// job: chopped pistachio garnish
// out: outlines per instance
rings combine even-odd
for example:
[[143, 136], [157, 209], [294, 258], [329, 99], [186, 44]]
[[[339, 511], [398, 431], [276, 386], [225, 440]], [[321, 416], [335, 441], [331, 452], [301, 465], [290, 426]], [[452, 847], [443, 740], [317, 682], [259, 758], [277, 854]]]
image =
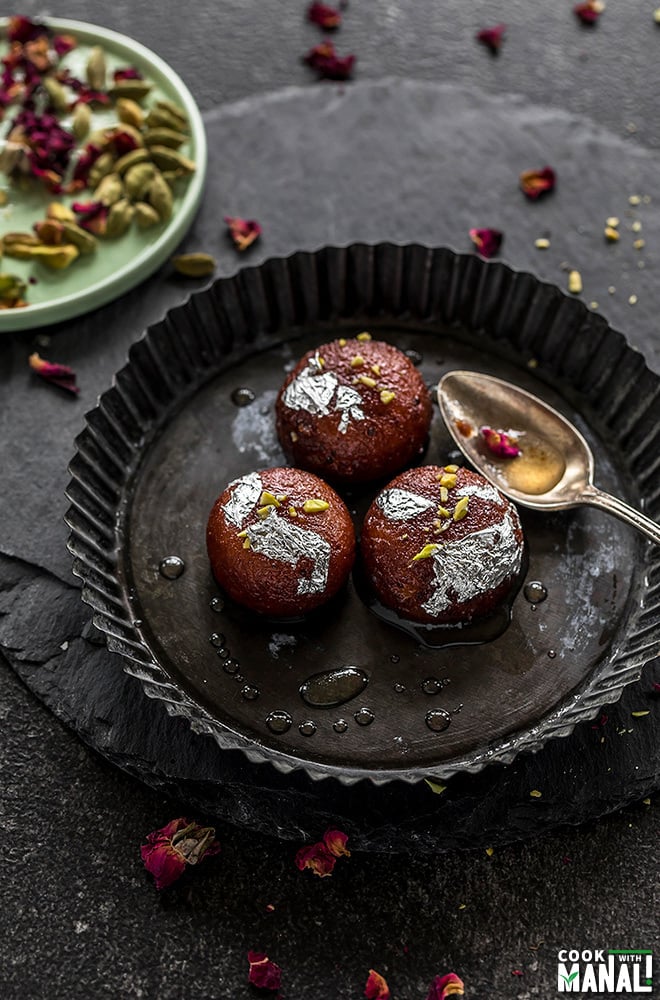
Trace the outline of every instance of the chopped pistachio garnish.
[[570, 270], [568, 277], [568, 291], [573, 294], [579, 294], [583, 289], [582, 279], [579, 271], [575, 270]]
[[636, 206], [640, 204], [641, 200], [640, 196], [638, 195], [631, 195], [628, 200], [630, 205], [632, 206]]
[[540, 790], [534, 789], [529, 792], [530, 796], [534, 798], [538, 798], [542, 797], [542, 793]]
[[640, 238], [640, 239], [635, 240], [633, 243], [633, 247], [637, 250], [641, 250], [645, 245], [645, 240]]
[[243, 548], [246, 549], [250, 549], [251, 545], [249, 537], [246, 537], [243, 542]]
[[606, 226], [610, 227], [615, 228], [619, 226], [620, 222], [619, 218], [614, 216], [606, 218]]
[[458, 521], [462, 519], [467, 515], [469, 502], [469, 496], [465, 496], [460, 498], [455, 507], [453, 513], [453, 520]]
[[320, 368], [326, 367], [325, 366], [325, 360], [322, 356], [317, 356], [317, 363]]
[[386, 389], [382, 389], [380, 393], [380, 399], [383, 404], [388, 404], [394, 400], [396, 395], [394, 391]]
[[237, 537], [242, 538], [243, 538], [247, 537], [247, 530], [242, 530], [244, 531], [239, 532], [237, 536]]
[[377, 364], [373, 364], [375, 365], [371, 365], [371, 370], [376, 376], [380, 376], [381, 374], [381, 370], [379, 365]]
[[262, 520], [268, 517], [271, 512], [275, 509], [273, 504], [267, 504], [269, 505], [259, 507], [257, 510], [257, 516]]
[[632, 223], [631, 228], [633, 232], [640, 232], [642, 229], [642, 224], [640, 220], [636, 220]]
[[452, 474], [457, 472], [459, 468], [457, 465], [453, 464], [449, 464], [444, 467], [445, 471], [445, 472], [449, 473], [453, 473]]
[[636, 304], [638, 300], [637, 295], [633, 293], [629, 296], [628, 301], [630, 305], [634, 305]]
[[429, 543], [422, 548], [413, 558], [413, 562], [425, 559], [430, 558], [433, 554], [440, 546], [436, 543]]
[[437, 514], [438, 512], [439, 517], [445, 518], [449, 518], [451, 516], [449, 511], [443, 505], [439, 505], [437, 509]]
[[350, 364], [352, 368], [356, 368], [360, 367], [365, 364], [364, 359], [361, 355], [355, 355], [351, 360]]
[[363, 342], [371, 341], [372, 337], [370, 333], [365, 331], [357, 335], [356, 340]]
[[452, 488], [456, 486], [456, 474], [443, 473], [439, 478], [440, 485], [448, 488]]
[[376, 380], [369, 376], [361, 375], [357, 377], [357, 381], [366, 386], [370, 388], [375, 388], [377, 384]]
[[281, 506], [280, 500], [272, 493], [270, 491], [264, 490], [261, 495], [259, 502], [259, 506], [262, 507], [268, 505], [276, 506], [277, 507]]
[[329, 507], [329, 503], [321, 499], [315, 498], [313, 499], [309, 499], [304, 502], [303, 507], [304, 512], [308, 514], [320, 512], [327, 510]]
[[608, 242], [616, 242], [620, 239], [620, 235], [617, 229], [610, 226], [606, 226], [604, 230], [604, 236]]
[[294, 506], [290, 506], [289, 505], [288, 512], [291, 517], [296, 517], [297, 515], [298, 517], [296, 508]]
[[440, 490], [440, 499], [443, 504], [448, 500], [449, 493], [447, 487], [441, 485]]
[[537, 238], [534, 242], [534, 246], [538, 249], [545, 250], [550, 247], [550, 240], [547, 238]]
[[347, 340], [344, 338], [340, 338], [338, 342], [340, 347], [345, 347], [347, 343]]

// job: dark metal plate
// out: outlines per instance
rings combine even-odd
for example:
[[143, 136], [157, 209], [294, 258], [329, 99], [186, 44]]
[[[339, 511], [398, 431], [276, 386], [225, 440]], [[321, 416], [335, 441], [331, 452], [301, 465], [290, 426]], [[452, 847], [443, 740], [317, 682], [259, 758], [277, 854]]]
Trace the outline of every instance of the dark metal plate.
[[[217, 283], [149, 331], [90, 419], [72, 466], [71, 548], [97, 618], [149, 691], [228, 747], [240, 747], [255, 759], [346, 780], [439, 777], [513, 758], [520, 749], [538, 749], [549, 737], [562, 735], [620, 693], [657, 649], [658, 597], [643, 562], [657, 575], [657, 553], [620, 522], [588, 508], [547, 516], [521, 510], [528, 551], [527, 581], [541, 580], [549, 593], [543, 604], [530, 603], [521, 589], [513, 604], [511, 626], [498, 638], [485, 644], [429, 649], [377, 619], [359, 597], [352, 582], [341, 597], [304, 624], [268, 623], [221, 602], [209, 570], [204, 541], [205, 522], [215, 497], [236, 475], [284, 462], [274, 432], [273, 403], [287, 366], [313, 345], [369, 327], [375, 335], [420, 354], [422, 371], [431, 387], [450, 367], [471, 368], [507, 378], [540, 395], [576, 422], [594, 450], [598, 485], [652, 511], [659, 498], [649, 488], [648, 472], [657, 430], [636, 398], [623, 406], [628, 389], [621, 372], [634, 369], [646, 380], [657, 408], [658, 385], [637, 354], [601, 320], [554, 288], [504, 267], [447, 251], [385, 246], [329, 250], [271, 262]], [[301, 698], [300, 687], [312, 674], [349, 665], [361, 668], [370, 678], [365, 691], [339, 707], [309, 707]], [[441, 464], [457, 457], [436, 408], [426, 461]], [[358, 528], [374, 490], [346, 497]], [[162, 558], [175, 555], [185, 561], [184, 573], [168, 580], [158, 571]], [[289, 715], [291, 726], [275, 734], [266, 722], [273, 712]], [[235, 405], [235, 390], [244, 387], [256, 395], [248, 407]]]

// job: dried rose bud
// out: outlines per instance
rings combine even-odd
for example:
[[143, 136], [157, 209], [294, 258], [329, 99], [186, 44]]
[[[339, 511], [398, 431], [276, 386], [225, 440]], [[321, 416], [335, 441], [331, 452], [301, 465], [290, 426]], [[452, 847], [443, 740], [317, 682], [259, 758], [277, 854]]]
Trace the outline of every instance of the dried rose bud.
[[387, 983], [383, 976], [374, 970], [370, 969], [364, 992], [364, 996], [369, 1000], [390, 1000], [391, 994]]
[[271, 961], [265, 953], [261, 953], [249, 951], [247, 955], [249, 966], [248, 982], [252, 985], [260, 989], [275, 991], [279, 990], [281, 985], [282, 970], [277, 964]]
[[502, 431], [496, 431], [488, 427], [481, 427], [480, 432], [489, 451], [498, 457], [503, 458], [515, 458], [521, 454], [521, 450], [512, 438], [506, 433]]
[[307, 12], [308, 20], [318, 25], [325, 30], [332, 30], [336, 29], [340, 26], [342, 18], [341, 12], [321, 2], [314, 2], [310, 4]]
[[338, 830], [328, 829], [324, 834], [322, 839], [329, 852], [335, 857], [345, 856], [349, 857], [351, 852], [346, 847], [348, 836], [344, 833]]
[[351, 856], [346, 847], [348, 837], [343, 832], [329, 828], [324, 834], [322, 840], [314, 844], [303, 847], [297, 852], [295, 862], [300, 871], [309, 868], [320, 877], [327, 877], [331, 875], [337, 860], [340, 856]]
[[28, 362], [31, 369], [41, 377], [48, 381], [73, 394], [78, 394], [79, 389], [76, 385], [76, 374], [70, 367], [56, 363], [52, 363], [41, 358], [38, 353], [34, 353], [29, 356]]
[[224, 220], [227, 225], [230, 237], [233, 241], [236, 248], [239, 252], [243, 252], [253, 244], [262, 233], [262, 228], [259, 223], [253, 220], [246, 220], [239, 217], [225, 217]]
[[156, 888], [160, 890], [166, 888], [179, 878], [187, 865], [193, 865], [220, 852], [220, 844], [215, 838], [215, 830], [211, 827], [205, 827], [181, 817], [172, 821], [162, 828], [149, 834], [146, 843], [140, 849], [145, 868], [154, 876]]
[[484, 258], [489, 259], [498, 253], [503, 239], [503, 233], [497, 229], [487, 228], [473, 228], [469, 230], [469, 236], [476, 247], [479, 254]]
[[535, 200], [542, 196], [554, 190], [556, 182], [556, 173], [551, 167], [547, 166], [539, 170], [527, 170], [522, 172], [519, 177], [520, 187], [524, 194], [531, 200]]
[[443, 976], [436, 976], [432, 981], [427, 998], [427, 1000], [446, 1000], [450, 997], [464, 995], [464, 982], [453, 972]]
[[598, 0], [587, 0], [587, 2], [582, 2], [575, 5], [573, 9], [575, 14], [582, 24], [592, 26], [596, 23], [604, 9], [604, 4]]
[[480, 30], [476, 36], [477, 41], [484, 45], [494, 56], [499, 53], [507, 26], [503, 24], [499, 24], [493, 27]]
[[342, 57], [338, 56], [331, 41], [325, 41], [312, 48], [303, 58], [303, 61], [318, 73], [318, 77], [338, 81], [344, 81], [351, 78], [356, 57], [352, 54]]

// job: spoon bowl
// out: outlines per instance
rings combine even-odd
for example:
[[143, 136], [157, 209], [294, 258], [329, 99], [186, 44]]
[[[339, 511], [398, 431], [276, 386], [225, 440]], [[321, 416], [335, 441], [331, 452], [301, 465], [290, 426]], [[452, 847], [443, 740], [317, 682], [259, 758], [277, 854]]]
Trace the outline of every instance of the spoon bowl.
[[[588, 444], [576, 427], [556, 410], [534, 395], [506, 381], [474, 371], [454, 370], [444, 375], [438, 384], [437, 395], [442, 416], [452, 437], [461, 451], [480, 473], [515, 503], [537, 510], [558, 510], [583, 505], [598, 507], [620, 518], [660, 545], [660, 526], [620, 499], [598, 489], [594, 484], [594, 459]], [[501, 457], [491, 452], [481, 431], [486, 427], [507, 434], [521, 451], [514, 457]]]

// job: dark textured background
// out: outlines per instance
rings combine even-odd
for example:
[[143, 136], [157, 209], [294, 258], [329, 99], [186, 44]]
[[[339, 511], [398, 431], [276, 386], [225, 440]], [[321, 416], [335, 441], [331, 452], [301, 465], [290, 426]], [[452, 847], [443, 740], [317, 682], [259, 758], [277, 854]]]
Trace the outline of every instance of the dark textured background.
[[[394, 998], [424, 998], [432, 975], [455, 969], [464, 979], [471, 997], [554, 997], [557, 950], [561, 947], [653, 947], [658, 925], [657, 806], [642, 801], [598, 822], [495, 850], [433, 856], [356, 854], [325, 881], [297, 872], [292, 863], [295, 846], [221, 824], [222, 856], [159, 899], [142, 870], [137, 849], [145, 834], [185, 809], [132, 780], [88, 750], [24, 689], [9, 669], [3, 669], [0, 709], [3, 719], [3, 959], [0, 986], [13, 997], [248, 997], [246, 949], [263, 948], [284, 967], [287, 997], [360, 997], [370, 966], [387, 976]], [[637, 259], [621, 246], [608, 256], [597, 238], [604, 214], [626, 215], [628, 195], [654, 192], [654, 150], [660, 140], [657, 112], [659, 31], [652, 21], [653, 4], [610, 5], [594, 31], [579, 27], [568, 4], [530, 5], [526, 0], [497, 4], [351, 3], [337, 45], [358, 55], [357, 81], [402, 76], [503, 94], [515, 91], [529, 103], [549, 105], [610, 130], [610, 140], [586, 124], [575, 130], [584, 139], [557, 169], [584, 183], [583, 219], [560, 220], [554, 254], [539, 261], [529, 242], [536, 234], [521, 204], [525, 242], [514, 242], [515, 216], [509, 216], [503, 258], [562, 282], [562, 232], [569, 250], [585, 235], [583, 268], [604, 311], [658, 369], [653, 264], [658, 231], [654, 201], [644, 215], [647, 269], [636, 277]], [[24, 365], [34, 334], [8, 335], [0, 345], [3, 500], [0, 522], [2, 645], [26, 673], [48, 678], [63, 639], [55, 623], [61, 608], [76, 600], [59, 534], [43, 528], [65, 508], [59, 487], [67, 480], [49, 439], [70, 445], [86, 410], [123, 362], [128, 344], [188, 291], [162, 274], [153, 279], [161, 293], [156, 301], [138, 290], [101, 312], [104, 323], [95, 331], [73, 321], [52, 334], [59, 360], [74, 362], [85, 390], [79, 404], [31, 384]], [[92, 21], [133, 35], [174, 65], [207, 112], [227, 101], [256, 98], [226, 115], [236, 123], [268, 120], [269, 110], [259, 111], [261, 94], [284, 87], [320, 88], [298, 58], [319, 36], [303, 19], [304, 3], [192, 3], [182, 24], [178, 7], [168, 1], [157, 10], [128, 4], [72, 3], [56, 10], [26, 2], [20, 12], [57, 14]], [[322, 241], [334, 216], [339, 220], [329, 239], [360, 238], [346, 222], [344, 202], [314, 211], [313, 191], [295, 221], [275, 217], [254, 259]], [[449, 233], [420, 211], [415, 221], [400, 217], [393, 197], [393, 237], [459, 242], [463, 219]], [[476, 28], [500, 20], [510, 25], [503, 51], [496, 60], [472, 40]], [[247, 184], [233, 195], [236, 213], [249, 214], [259, 195]], [[475, 192], [475, 202], [485, 208], [494, 167], [483, 153], [485, 184]], [[426, 192], [433, 211], [443, 214], [446, 187]], [[626, 760], [626, 733], [610, 737], [610, 752]], [[269, 151], [256, 132], [254, 160], [268, 163]], [[231, 251], [223, 250], [219, 265], [226, 274], [237, 265]], [[658, 749], [651, 744], [641, 764], [652, 772]], [[404, 204], [416, 179], [401, 178]], [[228, 149], [226, 177], [233, 177], [238, 167]], [[551, 201], [536, 218], [553, 224]], [[627, 293], [640, 290], [638, 307], [628, 306]], [[639, 178], [649, 178], [644, 193], [631, 186]], [[603, 306], [609, 283], [620, 289]], [[76, 604], [79, 626], [89, 616]], [[493, 191], [492, 210], [505, 212]], [[542, 130], [542, 114], [529, 127]], [[303, 100], [295, 93], [277, 102]], [[411, 220], [427, 228], [411, 232]]]

